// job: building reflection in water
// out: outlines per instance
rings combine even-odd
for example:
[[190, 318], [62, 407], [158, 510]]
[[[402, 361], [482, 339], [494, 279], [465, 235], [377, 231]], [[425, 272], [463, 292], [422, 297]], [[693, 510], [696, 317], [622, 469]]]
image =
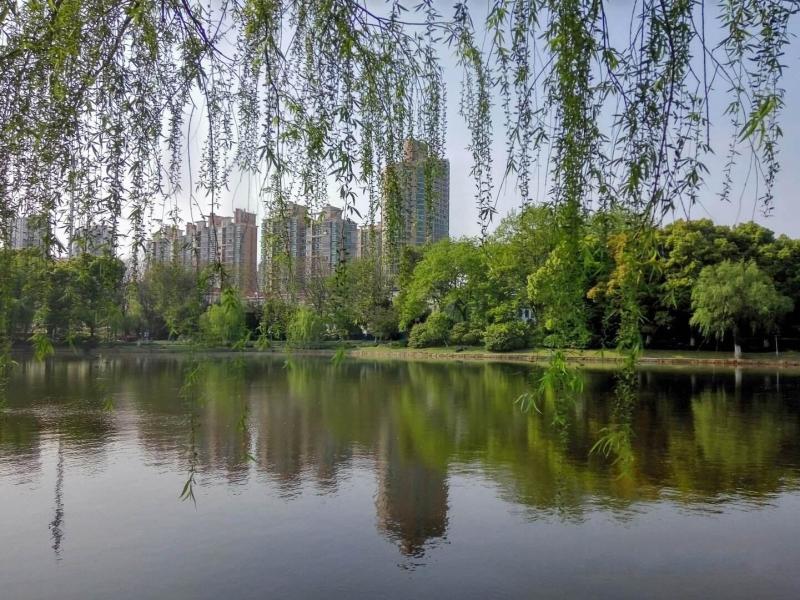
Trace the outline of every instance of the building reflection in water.
[[395, 439], [388, 436], [380, 444], [378, 464], [378, 489], [376, 497], [376, 510], [379, 529], [391, 540], [396, 541], [402, 553], [408, 556], [421, 557], [428, 543], [437, 538], [444, 538], [447, 530], [448, 490], [446, 472], [402, 456]]
[[[179, 357], [132, 357], [102, 362], [59, 360], [42, 364], [24, 363], [14, 374], [14, 393], [0, 427], [0, 478], [37, 477], [41, 469], [41, 445], [58, 435], [54, 516], [50, 526], [54, 551], [62, 552], [64, 456], [82, 462], [103, 460], [112, 439], [131, 439], [144, 454], [146, 465], [181, 469], [176, 475], [176, 496], [190, 467], [204, 480], [238, 487], [264, 481], [288, 502], [312, 486], [316, 493], [335, 494], [357, 463], [372, 465], [377, 487], [374, 502], [378, 530], [405, 555], [416, 558], [447, 535], [449, 503], [448, 474], [466, 464], [496, 482], [498, 496], [528, 508], [532, 518], [576, 519], [601, 506], [623, 518], [635, 504], [667, 497], [690, 506], [742, 494], [744, 481], [749, 501], [756, 503], [782, 489], [797, 486], [800, 463], [800, 378], [748, 373], [646, 371], [640, 379], [639, 400], [623, 425], [631, 430], [624, 449], [631, 453], [630, 472], [620, 472], [614, 456], [591, 455], [590, 449], [612, 421], [613, 374], [589, 373], [583, 395], [571, 409], [566, 431], [555, 431], [546, 404], [542, 414], [522, 414], [513, 402], [531, 383], [528, 367], [490, 364], [462, 365], [347, 361], [338, 367], [323, 359], [295, 359], [292, 369], [283, 368], [283, 360], [255, 357], [232, 363], [230, 358], [204, 361], [200, 374], [202, 399], [190, 400], [179, 396], [187, 361]], [[114, 411], [102, 410], [108, 394], [114, 394]], [[194, 432], [191, 465], [184, 449]]]

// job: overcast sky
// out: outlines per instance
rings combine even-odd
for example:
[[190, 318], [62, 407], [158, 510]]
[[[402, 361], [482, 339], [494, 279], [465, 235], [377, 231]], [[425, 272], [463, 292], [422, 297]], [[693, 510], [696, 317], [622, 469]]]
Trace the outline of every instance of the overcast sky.
[[[702, 189], [699, 203], [691, 209], [690, 216], [694, 218], [710, 217], [719, 223], [733, 224], [754, 219], [777, 232], [800, 237], [800, 211], [795, 204], [795, 196], [800, 186], [800, 108], [800, 40], [794, 39], [783, 59], [787, 67], [783, 81], [786, 107], [780, 119], [784, 134], [780, 154], [781, 170], [777, 177], [775, 189], [775, 205], [771, 216], [762, 215], [755, 203], [757, 195], [753, 187], [746, 188], [742, 185], [748, 166], [747, 156], [743, 156], [737, 171], [739, 185], [729, 203], [719, 200], [723, 177], [722, 173], [730, 136], [730, 129], [722, 110], [729, 100], [724, 91], [726, 84], [719, 79], [711, 98], [712, 129], [711, 136], [715, 155], [705, 157], [710, 172]], [[450, 161], [450, 236], [473, 235], [479, 234], [473, 184], [469, 174], [471, 158], [467, 150], [470, 135], [458, 111], [461, 73], [451, 52], [445, 49], [441, 55], [448, 87], [448, 127], [446, 139], [447, 157]], [[265, 210], [255, 195], [259, 183], [253, 176], [233, 175], [230, 190], [222, 202], [220, 213], [231, 214], [234, 208], [245, 208], [258, 213], [260, 222]], [[494, 106], [494, 149], [495, 181], [499, 184], [505, 163], [505, 134], [500, 106]], [[627, 35], [631, 4], [630, 0], [611, 0], [606, 4], [613, 35]], [[520, 204], [515, 182], [512, 178], [498, 193], [498, 215], [495, 222]], [[184, 220], [199, 219], [197, 206], [190, 213], [188, 198], [183, 194], [178, 201]], [[199, 138], [202, 134], [202, 119], [196, 119], [195, 130], [190, 132], [195, 156], [199, 155]], [[794, 34], [800, 32], [797, 17], [790, 26]], [[543, 179], [539, 178], [538, 193], [545, 194]], [[153, 213], [154, 218], [162, 217], [163, 210], [158, 206]], [[450, 2], [441, 8], [443, 14], [449, 14]], [[480, 12], [475, 12], [475, 23], [480, 22]], [[683, 210], [674, 217], [683, 217]], [[534, 180], [532, 190], [538, 189]]]

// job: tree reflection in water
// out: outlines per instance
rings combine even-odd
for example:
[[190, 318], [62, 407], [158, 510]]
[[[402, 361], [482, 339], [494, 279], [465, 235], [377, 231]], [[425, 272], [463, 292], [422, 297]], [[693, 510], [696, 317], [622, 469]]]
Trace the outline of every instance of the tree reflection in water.
[[607, 458], [613, 459], [611, 463], [619, 469], [619, 477], [631, 477], [634, 471], [635, 459], [632, 444], [634, 412], [638, 401], [638, 381], [639, 375], [635, 368], [635, 358], [631, 357], [619, 372], [615, 374], [615, 384], [612, 410], [609, 424], [600, 430], [598, 439], [592, 447], [590, 453], [598, 453]]
[[[41, 445], [56, 432], [70, 460], [90, 460], [107, 452], [115, 435], [132, 432], [149, 465], [179, 465], [175, 486], [184, 486], [182, 497], [203, 502], [197, 479], [230, 486], [265, 485], [288, 502], [312, 488], [318, 493], [335, 495], [354, 470], [367, 465], [374, 477], [377, 529], [412, 559], [447, 537], [453, 473], [476, 471], [496, 483], [500, 497], [527, 508], [529, 518], [579, 520], [599, 505], [625, 519], [637, 505], [665, 498], [695, 508], [739, 496], [756, 505], [783, 489], [797, 489], [800, 460], [800, 409], [796, 401], [800, 379], [791, 375], [770, 375], [744, 373], [739, 382], [733, 372], [640, 371], [617, 381], [611, 372], [585, 372], [582, 387], [566, 404], [546, 393], [535, 410], [523, 413], [512, 404], [541, 373], [520, 365], [345, 361], [292, 357], [290, 369], [277, 359], [223, 355], [198, 362], [180, 357], [130, 357], [111, 360], [104, 366], [102, 387], [92, 383], [95, 371], [88, 361], [52, 360], [43, 365], [23, 363], [9, 382], [15, 391], [0, 425], [1, 472], [34, 476], [41, 468]], [[60, 549], [63, 512], [63, 459], [59, 457], [53, 542]], [[114, 412], [103, 411], [104, 398], [114, 396]]]

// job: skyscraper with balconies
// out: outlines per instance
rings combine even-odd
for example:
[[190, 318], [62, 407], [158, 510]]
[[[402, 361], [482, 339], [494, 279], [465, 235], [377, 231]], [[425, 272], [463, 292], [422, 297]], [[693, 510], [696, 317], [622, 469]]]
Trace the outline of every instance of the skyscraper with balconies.
[[39, 217], [29, 216], [23, 216], [14, 218], [11, 224], [11, 248], [18, 250], [33, 248], [44, 249], [44, 234], [45, 228]]
[[76, 228], [72, 234], [70, 242], [70, 255], [75, 256], [82, 254], [89, 254], [95, 256], [100, 256], [107, 253], [113, 255], [115, 251], [114, 235], [111, 227], [104, 223], [96, 223]]
[[293, 202], [287, 202], [280, 206], [274, 207], [269, 216], [262, 222], [262, 260], [260, 272], [261, 287], [265, 293], [291, 299], [302, 297], [305, 288], [307, 233], [309, 222], [307, 207]]
[[382, 220], [382, 246], [384, 254], [392, 265], [404, 246], [419, 246], [445, 238], [449, 236], [449, 160], [430, 155], [427, 144], [417, 140], [409, 139], [404, 142], [403, 160], [388, 166], [384, 175], [384, 186], [381, 206]]
[[357, 254], [357, 226], [355, 222], [345, 217], [342, 209], [327, 204], [310, 222], [307, 230], [306, 241], [306, 274], [307, 280], [311, 277], [325, 277], [333, 273], [337, 265], [354, 259]]

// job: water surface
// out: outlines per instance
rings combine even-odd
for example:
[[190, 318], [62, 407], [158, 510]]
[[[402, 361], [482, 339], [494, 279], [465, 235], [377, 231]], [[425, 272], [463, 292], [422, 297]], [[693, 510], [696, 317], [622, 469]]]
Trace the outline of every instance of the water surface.
[[[196, 368], [186, 357], [131, 357], [22, 363], [14, 372], [0, 430], [0, 598], [312, 598], [663, 597], [800, 598], [800, 378], [784, 374], [719, 371], [642, 371], [637, 403], [620, 413], [611, 372], [587, 372], [583, 394], [573, 405], [543, 398], [526, 414], [513, 401], [531, 387], [536, 371], [521, 365], [348, 361], [336, 367], [326, 359], [210, 358]], [[610, 430], [618, 434], [608, 457], [590, 449]]]

